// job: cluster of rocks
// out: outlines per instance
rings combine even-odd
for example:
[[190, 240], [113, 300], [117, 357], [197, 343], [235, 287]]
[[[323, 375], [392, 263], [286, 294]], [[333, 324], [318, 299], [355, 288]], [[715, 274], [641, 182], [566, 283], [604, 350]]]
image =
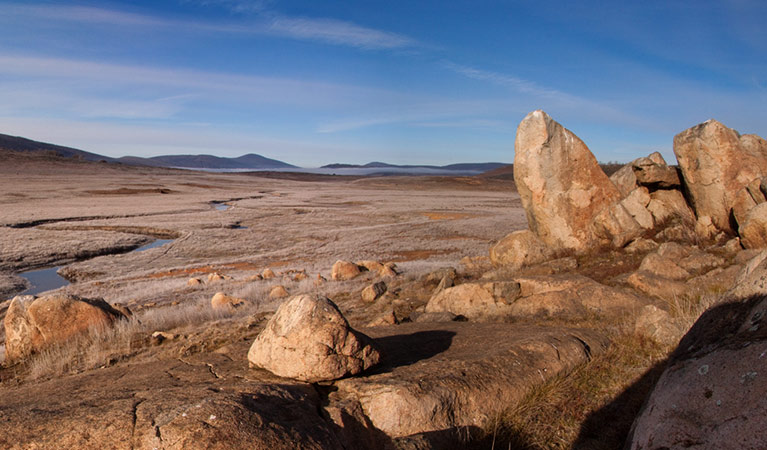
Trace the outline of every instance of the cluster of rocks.
[[342, 281], [354, 279], [365, 272], [369, 272], [374, 273], [383, 278], [391, 278], [396, 277], [399, 273], [396, 264], [392, 262], [382, 263], [376, 261], [368, 260], [353, 262], [343, 260], [339, 260], [332, 265], [331, 274], [331, 279], [337, 281]]
[[674, 151], [679, 163], [678, 168], [669, 166], [658, 152], [633, 161], [609, 177], [602, 171], [593, 155], [581, 140], [542, 111], [534, 111], [524, 118], [518, 129], [514, 164], [515, 180], [529, 222], [529, 230], [515, 232], [500, 241], [490, 252], [493, 263], [519, 267], [543, 261], [557, 254], [572, 252], [580, 254], [597, 252], [601, 249], [629, 247], [648, 235], [662, 241], [691, 241], [714, 238], [723, 239], [737, 235], [745, 248], [762, 248], [767, 246], [765, 217], [767, 196], [763, 187], [767, 170], [767, 141], [755, 135], [741, 135], [713, 119], [680, 133], [674, 139]]

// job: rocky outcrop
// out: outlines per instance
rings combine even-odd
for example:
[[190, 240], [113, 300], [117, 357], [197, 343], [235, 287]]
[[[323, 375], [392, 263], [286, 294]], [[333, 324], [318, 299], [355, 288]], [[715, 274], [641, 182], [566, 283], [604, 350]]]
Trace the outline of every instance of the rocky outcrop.
[[444, 289], [430, 299], [425, 308], [426, 313], [448, 312], [457, 315], [463, 316], [473, 321], [492, 320], [511, 316], [511, 306], [519, 296], [520, 292], [519, 283], [512, 281], [496, 281], [491, 282], [467, 283]]
[[[440, 448], [462, 448], [455, 438], [455, 430], [487, 426], [503, 411], [520, 401], [531, 387], [546, 379], [584, 362], [604, 351], [607, 341], [596, 332], [589, 330], [525, 325], [501, 326], [495, 324], [450, 322], [403, 323], [395, 327], [381, 327], [369, 330], [390, 357], [380, 372], [364, 377], [347, 378], [334, 383], [338, 390], [330, 396], [337, 406], [342, 400], [352, 407], [359, 404], [373, 427], [396, 439], [420, 433], [444, 434], [451, 439]], [[482, 351], [477, 351], [477, 343], [493, 343], [482, 346]]]
[[646, 255], [637, 271], [631, 274], [627, 279], [628, 284], [638, 291], [648, 295], [671, 301], [677, 300], [684, 295], [691, 291], [696, 287], [685, 282], [694, 276], [704, 274], [715, 268], [723, 266], [727, 263], [723, 258], [704, 251], [694, 246], [685, 246], [677, 243], [669, 242], [660, 245], [656, 251]]
[[676, 135], [674, 139], [674, 152], [678, 160], [684, 183], [697, 217], [708, 216], [718, 229], [728, 232], [735, 232], [730, 216], [738, 192], [753, 180], [767, 174], [767, 159], [761, 151], [762, 146], [757, 139], [741, 137], [738, 133], [715, 120], [710, 120]]
[[558, 274], [560, 275], [516, 277], [515, 279], [520, 285], [520, 296], [511, 306], [511, 314], [515, 317], [550, 316], [564, 317], [569, 319], [580, 318], [593, 314], [612, 316], [620, 315], [637, 310], [647, 303], [645, 299], [627, 290], [604, 285], [584, 276], [575, 274]]
[[[0, 403], [0, 418], [3, 424], [0, 447], [8, 450], [65, 448], [70, 449], [112, 448], [194, 450], [214, 449], [251, 450], [338, 449], [353, 448], [338, 435], [334, 425], [320, 415], [322, 400], [314, 386], [289, 380], [257, 379], [243, 376], [242, 364], [213, 353], [202, 360], [187, 357], [183, 363], [177, 359], [150, 359], [125, 366], [112, 366], [84, 373], [24, 384], [5, 391]], [[174, 341], [166, 341], [163, 345], [174, 346]], [[364, 447], [377, 450], [382, 447]]]
[[491, 247], [490, 252], [490, 259], [494, 266], [502, 266], [511, 269], [518, 269], [524, 266], [536, 264], [547, 260], [553, 257], [553, 253], [531, 230], [519, 230], [508, 235]]
[[426, 313], [448, 312], [475, 321], [494, 321], [512, 318], [543, 316], [565, 317], [569, 319], [583, 318], [590, 314], [597, 314], [613, 316], [634, 311], [648, 303], [645, 299], [627, 290], [604, 285], [584, 276], [573, 274], [515, 276], [512, 280], [502, 281], [485, 281], [465, 283], [454, 287], [442, 290], [431, 298], [425, 308]]
[[767, 299], [760, 296], [719, 305], [704, 313], [681, 341], [635, 422], [626, 448], [640, 450], [679, 448], [755, 449], [764, 447], [765, 439], [764, 431], [767, 424], [767, 376], [764, 372], [765, 348], [767, 341]]
[[52, 346], [60, 344], [93, 330], [104, 329], [113, 325], [116, 320], [123, 318], [123, 314], [113, 308], [102, 299], [88, 299], [67, 295], [53, 295], [44, 297], [24, 296], [15, 297], [10, 304], [4, 320], [5, 332], [6, 362], [14, 362]]
[[610, 179], [620, 191], [622, 197], [626, 197], [631, 192], [638, 187], [644, 187], [652, 191], [663, 189], [678, 189], [680, 186], [680, 179], [676, 169], [667, 165], [665, 160], [660, 153], [654, 152], [648, 156], [639, 158], [623, 166], [610, 177]]
[[594, 156], [581, 140], [542, 111], [538, 110], [528, 114], [520, 124], [517, 131], [514, 162], [515, 180], [528, 221], [529, 227], [551, 250], [572, 250], [583, 253], [592, 249], [596, 239], [592, 229], [592, 223], [597, 214], [620, 200], [620, 193], [599, 166]]
[[651, 190], [666, 189], [677, 189], [681, 186], [680, 178], [675, 168], [669, 167], [660, 153], [655, 152], [647, 157], [639, 158], [631, 163], [638, 185], [646, 187]]
[[251, 367], [263, 368], [279, 376], [310, 382], [332, 380], [359, 373], [377, 364], [381, 357], [373, 342], [366, 336], [352, 329], [335, 304], [327, 298], [302, 295], [292, 298], [281, 305], [251, 346], [247, 356]]

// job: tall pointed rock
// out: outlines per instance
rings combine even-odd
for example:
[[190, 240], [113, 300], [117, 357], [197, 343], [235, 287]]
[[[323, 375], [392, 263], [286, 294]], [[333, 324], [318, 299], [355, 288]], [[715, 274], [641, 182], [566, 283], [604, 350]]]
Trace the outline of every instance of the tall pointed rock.
[[527, 115], [517, 129], [514, 164], [515, 180], [527, 216], [530, 229], [553, 250], [573, 250], [579, 253], [587, 252], [599, 241], [593, 232], [592, 222], [599, 213], [620, 200], [620, 193], [599, 166], [597, 160], [585, 144], [574, 134], [555, 121], [543, 111], [537, 110]]

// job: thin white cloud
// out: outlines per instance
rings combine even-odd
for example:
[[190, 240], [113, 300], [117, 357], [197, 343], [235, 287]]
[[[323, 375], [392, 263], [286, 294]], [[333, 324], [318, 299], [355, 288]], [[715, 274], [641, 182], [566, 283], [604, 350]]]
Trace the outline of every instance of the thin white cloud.
[[320, 133], [334, 133], [381, 125], [404, 124], [421, 127], [427, 127], [431, 123], [436, 127], [448, 127], [450, 123], [455, 124], [454, 128], [477, 127], [481, 126], [486, 127], [497, 125], [501, 122], [492, 123], [475, 117], [480, 116], [485, 116], [490, 113], [501, 115], [518, 114], [524, 111], [510, 102], [489, 100], [473, 101], [423, 101], [419, 99], [411, 99], [406, 103], [400, 103], [377, 114], [366, 117], [344, 117], [322, 123], [316, 130]]
[[[366, 50], [390, 50], [416, 47], [418, 43], [413, 39], [403, 35], [362, 26], [349, 22], [324, 18], [292, 17], [269, 13], [263, 14], [254, 20], [231, 22], [206, 22], [170, 19], [116, 10], [92, 7], [75, 6], [11, 4], [3, 6], [3, 15], [6, 21], [15, 17], [38, 20], [67, 21], [80, 23], [142, 27], [165, 28], [197, 33], [201, 32], [262, 35], [279, 37], [353, 47]], [[224, 2], [235, 8], [257, 7], [254, 2]]]
[[219, 6], [236, 13], [256, 13], [264, 11], [271, 1], [267, 0], [187, 0], [182, 3], [191, 3], [203, 6]]
[[528, 104], [532, 101], [536, 110], [542, 108], [571, 113], [575, 112], [582, 118], [626, 124], [633, 126], [654, 127], [658, 125], [651, 120], [634, 115], [605, 102], [577, 96], [555, 89], [542, 86], [534, 82], [509, 75], [479, 69], [454, 63], [449, 61], [442, 61], [443, 66], [448, 69], [465, 77], [494, 84], [526, 97], [526, 102], [518, 98], [518, 103]]
[[576, 97], [554, 89], [543, 87], [534, 82], [516, 77], [478, 69], [471, 67], [458, 64], [448, 61], [444, 61], [443, 66], [461, 75], [480, 81], [487, 81], [497, 85], [503, 86], [524, 94], [530, 94], [539, 97], [549, 98], [571, 102], [576, 100]]
[[307, 40], [316, 40], [334, 44], [351, 46], [366, 49], [393, 49], [409, 47], [416, 45], [415, 41], [405, 36], [399, 34], [377, 30], [360, 26], [352, 23], [330, 19], [275, 17], [270, 22], [269, 30], [278, 35]]
[[90, 61], [56, 58], [32, 57], [0, 54], [0, 75], [20, 77], [26, 80], [41, 80], [40, 84], [47, 81], [50, 89], [64, 89], [93, 91], [96, 87], [109, 96], [122, 96], [130, 87], [157, 88], [157, 92], [162, 92], [161, 96], [196, 95], [215, 102], [230, 101], [241, 103], [292, 105], [328, 108], [358, 105], [373, 100], [392, 101], [402, 96], [398, 93], [385, 90], [317, 81], [282, 78], [238, 75], [185, 69], [148, 67], [94, 62]]

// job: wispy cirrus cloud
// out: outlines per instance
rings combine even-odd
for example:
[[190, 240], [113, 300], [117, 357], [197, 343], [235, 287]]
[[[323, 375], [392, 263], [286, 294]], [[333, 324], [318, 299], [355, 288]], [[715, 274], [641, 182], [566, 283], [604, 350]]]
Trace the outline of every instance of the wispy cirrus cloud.
[[469, 78], [482, 81], [487, 81], [497, 85], [503, 86], [524, 94], [530, 94], [538, 97], [553, 98], [566, 101], [575, 101], [576, 97], [566, 93], [553, 89], [541, 86], [535, 82], [512, 76], [458, 64], [448, 61], [443, 61], [442, 65], [446, 68], [454, 72]]
[[[390, 50], [416, 47], [420, 44], [414, 39], [401, 34], [370, 28], [346, 21], [324, 18], [298, 17], [285, 16], [270, 12], [257, 15], [254, 19], [240, 20], [233, 22], [200, 21], [171, 19], [111, 9], [78, 6], [9, 4], [3, 7], [3, 14], [6, 20], [16, 17], [29, 19], [111, 25], [173, 29], [185, 32], [239, 34], [270, 36], [358, 48], [365, 50]], [[235, 7], [257, 9], [256, 2], [224, 2]]]
[[[158, 97], [187, 98], [191, 96], [202, 97], [218, 103], [234, 102], [238, 103], [286, 105], [323, 108], [348, 107], [371, 101], [395, 101], [402, 95], [388, 90], [310, 80], [248, 75], [240, 75], [188, 69], [139, 66], [96, 62], [84, 60], [8, 55], [0, 55], [0, 76], [12, 77], [28, 82], [14, 85], [17, 91], [24, 89], [34, 98], [39, 96], [33, 93], [46, 87], [52, 91], [88, 92], [91, 97], [96, 90], [106, 97], [121, 96], [131, 91], [158, 92]], [[4, 85], [9, 86], [7, 80]]]
[[235, 13], [258, 13], [264, 11], [272, 2], [269, 0], [183, 0], [182, 3], [189, 3], [204, 6], [218, 6]]
[[365, 49], [393, 49], [411, 47], [417, 44], [414, 40], [400, 34], [377, 30], [338, 20], [328, 19], [282, 17], [278, 16], [271, 19], [269, 25], [269, 30], [276, 34], [297, 39], [314, 40], [340, 45], [347, 45]]
[[431, 101], [420, 98], [411, 98], [406, 102], [402, 102], [386, 108], [376, 114], [367, 113], [367, 117], [344, 117], [322, 123], [316, 131], [320, 133], [335, 133], [381, 125], [402, 124], [424, 128], [430, 127], [473, 128], [489, 128], [503, 129], [507, 128], [499, 121], [486, 120], [482, 117], [488, 114], [518, 114], [524, 111], [509, 102], [488, 100], [478, 101], [454, 100], [450, 101]]

